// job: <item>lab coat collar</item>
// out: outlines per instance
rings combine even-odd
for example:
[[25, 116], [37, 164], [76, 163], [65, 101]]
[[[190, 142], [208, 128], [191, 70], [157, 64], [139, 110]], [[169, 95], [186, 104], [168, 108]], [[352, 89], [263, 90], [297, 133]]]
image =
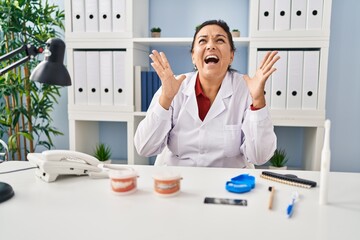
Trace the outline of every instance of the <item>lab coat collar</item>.
[[[218, 93], [212, 105], [203, 122], [203, 125], [210, 121], [223, 112], [226, 108], [224, 100], [229, 97], [233, 94], [232, 81], [233, 76], [232, 72], [228, 71], [222, 83]], [[188, 113], [196, 120], [200, 121], [198, 114], [198, 109], [196, 97], [195, 92], [195, 85], [196, 79], [198, 72], [195, 73], [197, 74], [193, 74], [190, 80], [188, 85], [184, 88], [183, 93], [188, 98], [184, 106]]]

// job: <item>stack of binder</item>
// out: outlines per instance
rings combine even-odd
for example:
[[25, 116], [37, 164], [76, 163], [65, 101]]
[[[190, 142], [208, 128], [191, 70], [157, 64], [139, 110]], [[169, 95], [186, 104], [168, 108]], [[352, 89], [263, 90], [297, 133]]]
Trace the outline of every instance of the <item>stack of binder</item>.
[[[320, 51], [317, 49], [304, 49], [292, 50], [280, 49], [278, 55], [280, 56], [280, 60], [273, 66], [277, 69], [267, 81], [265, 87], [265, 96], [268, 107], [269, 105], [273, 109], [316, 110], [318, 102], [319, 68], [320, 64]], [[258, 65], [268, 50], [259, 50], [257, 56]]]
[[141, 110], [142, 112], [146, 112], [149, 106], [154, 95], [161, 85], [161, 81], [156, 72], [152, 71], [142, 71], [141, 74], [141, 101], [140, 99], [141, 105]]
[[320, 30], [322, 26], [323, 0], [259, 0], [259, 25], [258, 27], [259, 31], [273, 31], [296, 30]]
[[72, 12], [72, 31], [75, 32], [125, 32], [126, 26], [126, 0], [72, 0], [71, 8]]
[[126, 50], [116, 50], [118, 51], [104, 50], [100, 51], [94, 50], [76, 50], [74, 53], [74, 77], [75, 95], [74, 97], [76, 105], [117, 105], [119, 106], [132, 104], [126, 102], [127, 89], [125, 75], [125, 64]]

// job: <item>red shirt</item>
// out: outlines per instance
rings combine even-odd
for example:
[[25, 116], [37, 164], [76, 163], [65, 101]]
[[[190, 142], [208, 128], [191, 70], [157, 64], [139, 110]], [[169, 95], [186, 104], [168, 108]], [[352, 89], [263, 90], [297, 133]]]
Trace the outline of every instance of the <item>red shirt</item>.
[[203, 121], [207, 114], [210, 108], [211, 104], [210, 100], [204, 93], [201, 87], [200, 81], [199, 79], [199, 75], [197, 75], [195, 86], [195, 92], [197, 100], [198, 108], [199, 118]]
[[[202, 121], [204, 120], [211, 106], [211, 104], [210, 99], [206, 96], [201, 87], [199, 76], [198, 74], [197, 76], [195, 86], [195, 92], [197, 100], [199, 117]], [[250, 108], [252, 110], [259, 110], [259, 108], [255, 108], [251, 103]]]

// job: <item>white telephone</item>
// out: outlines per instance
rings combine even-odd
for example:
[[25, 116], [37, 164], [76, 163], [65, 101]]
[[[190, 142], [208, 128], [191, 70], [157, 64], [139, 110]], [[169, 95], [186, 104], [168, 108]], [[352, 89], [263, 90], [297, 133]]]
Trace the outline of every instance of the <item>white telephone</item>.
[[58, 176], [63, 174], [68, 175], [91, 175], [91, 173], [99, 173], [103, 171], [103, 168], [101, 168], [101, 162], [96, 158], [92, 156], [88, 155], [84, 153], [67, 150], [48, 150], [41, 153], [28, 153], [27, 158], [33, 165], [37, 166], [36, 175], [45, 181], [50, 182], [55, 181]]

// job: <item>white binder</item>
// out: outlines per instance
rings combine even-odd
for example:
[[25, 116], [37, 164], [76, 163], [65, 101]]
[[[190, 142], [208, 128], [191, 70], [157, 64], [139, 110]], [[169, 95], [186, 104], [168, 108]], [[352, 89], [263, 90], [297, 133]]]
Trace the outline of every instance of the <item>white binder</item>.
[[[266, 105], [270, 107], [271, 105], [271, 88], [272, 76], [269, 76], [269, 77], [266, 82], [264, 90], [265, 91], [265, 95]], [[261, 67], [260, 66], [260, 64], [267, 52], [268, 51], [258, 51], [257, 54], [257, 68]]]
[[100, 69], [99, 63], [100, 59], [99, 55], [99, 51], [87, 51], [86, 54], [87, 84], [87, 88], [88, 104], [91, 105], [100, 105], [100, 73], [99, 69]]
[[285, 109], [286, 105], [286, 93], [287, 71], [287, 51], [278, 51], [278, 56], [280, 56], [280, 59], [276, 62], [274, 66], [277, 70], [272, 74], [272, 82], [271, 87], [272, 85], [271, 94], [271, 108], [276, 109]]
[[310, 109], [312, 110], [317, 109], [318, 90], [319, 74], [319, 58], [320, 54], [319, 51], [304, 51], [304, 57], [303, 80], [303, 88], [302, 105], [302, 109]]
[[125, 15], [126, 9], [126, 0], [112, 0], [112, 22], [113, 32], [125, 32], [126, 28], [126, 13]]
[[307, 29], [312, 30], [317, 30], [321, 29], [322, 24], [323, 6], [323, 0], [310, 0], [308, 1], [307, 18]]
[[275, 0], [275, 15], [274, 13], [275, 19], [274, 26], [275, 30], [289, 30], [290, 28], [290, 16], [291, 10], [290, 5], [291, 1], [289, 0]]
[[304, 30], [306, 29], [306, 25], [307, 7], [307, 0], [292, 0], [291, 11], [291, 30]]
[[258, 28], [260, 31], [263, 30], [274, 30], [274, 0], [260, 0], [259, 3], [259, 24]]
[[73, 58], [74, 66], [74, 80], [73, 78], [74, 86], [74, 95], [75, 93], [74, 99], [76, 105], [86, 105], [87, 103], [87, 83], [86, 56], [86, 52], [84, 51], [74, 51], [73, 54], [74, 60]]
[[84, 32], [85, 30], [85, 11], [84, 0], [72, 0], [72, 31], [75, 32]]
[[98, 1], [96, 0], [86, 0], [85, 3], [85, 16], [86, 14], [85, 23], [85, 28], [86, 32], [97, 32], [99, 31], [99, 27], [98, 8]]
[[287, 105], [287, 109], [301, 109], [302, 101], [301, 99], [302, 95], [302, 84], [303, 77], [302, 79], [303, 69], [303, 51], [289, 51], [288, 54], [288, 67], [287, 90], [287, 99], [286, 101]]
[[114, 105], [126, 105], [126, 98], [127, 92], [125, 74], [125, 66], [126, 62], [125, 61], [126, 55], [126, 51], [114, 51], [113, 54], [113, 61], [114, 65], [113, 69], [114, 79]]
[[101, 99], [101, 105], [113, 105], [113, 56], [112, 51], [100, 51], [100, 87], [101, 91], [100, 95]]
[[112, 30], [112, 11], [111, 13], [112, 5], [112, 0], [103, 0], [99, 1], [99, 31], [102, 32], [111, 32]]

